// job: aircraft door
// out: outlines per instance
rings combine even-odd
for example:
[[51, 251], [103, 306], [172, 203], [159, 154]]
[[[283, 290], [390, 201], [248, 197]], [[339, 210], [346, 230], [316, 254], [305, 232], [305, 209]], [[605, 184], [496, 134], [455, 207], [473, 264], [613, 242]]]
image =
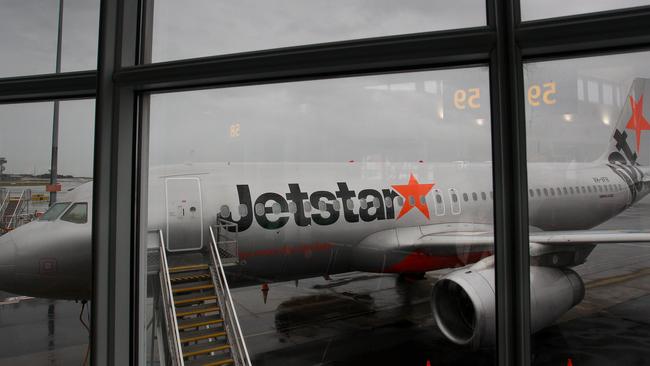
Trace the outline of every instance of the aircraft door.
[[200, 179], [193, 177], [181, 177], [177, 178], [167, 178], [165, 182], [166, 204], [166, 217], [167, 221], [166, 234], [166, 246], [169, 251], [185, 251], [202, 249], [203, 243], [203, 231], [202, 208]]

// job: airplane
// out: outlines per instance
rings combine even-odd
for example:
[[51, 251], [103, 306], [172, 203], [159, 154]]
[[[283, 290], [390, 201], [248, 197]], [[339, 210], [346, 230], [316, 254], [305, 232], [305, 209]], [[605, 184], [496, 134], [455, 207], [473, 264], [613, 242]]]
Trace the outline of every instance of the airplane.
[[[355, 271], [398, 274], [417, 278], [432, 270], [458, 268], [435, 282], [431, 302], [435, 322], [451, 342], [476, 348], [495, 344], [495, 307], [492, 169], [491, 163], [384, 163], [377, 166], [359, 163], [231, 163], [227, 162], [152, 167], [149, 174], [148, 229], [162, 230], [168, 252], [188, 252], [201, 250], [209, 240], [209, 227], [219, 222], [230, 223], [225, 229], [237, 234], [240, 262], [237, 275], [263, 283], [290, 280]], [[570, 268], [584, 263], [597, 244], [636, 242], [650, 242], [650, 232], [589, 230], [626, 210], [650, 192], [650, 167], [639, 164], [641, 134], [650, 127], [643, 114], [643, 97], [650, 89], [650, 80], [637, 78], [632, 84], [628, 98], [601, 158], [589, 163], [528, 163], [530, 232], [532, 331], [537, 331], [551, 324], [583, 299], [585, 287], [579, 275]], [[91, 299], [91, 259], [92, 181], [67, 193], [66, 201], [54, 204], [41, 218], [0, 237], [0, 289], [16, 294], [59, 299]]]

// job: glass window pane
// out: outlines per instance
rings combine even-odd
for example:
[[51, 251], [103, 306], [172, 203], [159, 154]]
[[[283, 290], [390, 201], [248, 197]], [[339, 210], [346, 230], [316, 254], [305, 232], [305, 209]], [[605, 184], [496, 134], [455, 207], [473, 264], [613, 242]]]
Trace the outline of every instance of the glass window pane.
[[[43, 364], [82, 365], [88, 348], [90, 316], [90, 307], [86, 302], [91, 298], [92, 272], [91, 221], [88, 216], [92, 197], [94, 101], [88, 100], [59, 102], [58, 164], [57, 185], [50, 185], [52, 150], [52, 137], [55, 102], [7, 105], [0, 105], [0, 365], [39, 365]], [[56, 201], [49, 202], [51, 197], [49, 191], [56, 191]], [[85, 202], [72, 207], [70, 202]], [[78, 223], [72, 224], [61, 220], [68, 220]]]
[[298, 0], [255, 1], [251, 0], [237, 1], [198, 0], [187, 2], [180, 2], [172, 0], [157, 0], [154, 7], [153, 42], [153, 62], [179, 59], [327, 42], [449, 29], [486, 25], [485, 0], [461, 0], [450, 2], [439, 2], [424, 0], [415, 0], [404, 2], [385, 0], [308, 1]]
[[51, 206], [39, 219], [39, 220], [44, 221], [53, 221], [59, 218], [60, 215], [67, 209], [70, 204], [70, 202], [60, 202]]
[[521, 15], [522, 21], [525, 21], [564, 16], [580, 14], [610, 10], [626, 8], [638, 6], [650, 5], [650, 1], [646, 0], [574, 0], [570, 1], [554, 0], [547, 0], [543, 1], [537, 0], [521, 0]]
[[87, 214], [88, 216], [87, 207], [87, 203], [77, 203], [72, 206], [61, 218], [62, 222], [63, 221], [79, 224], [87, 223]]
[[[650, 94], [650, 52], [530, 63], [524, 66], [526, 98], [526, 123], [528, 151], [528, 183], [534, 185], [561, 186], [563, 194], [529, 200], [531, 235], [531, 306], [534, 364], [542, 365], [550, 363], [566, 364], [569, 357], [575, 365], [596, 359], [599, 365], [644, 364], [650, 356], [646, 342], [650, 326], [646, 320], [650, 308], [650, 289], [647, 285], [650, 271], [650, 236], [631, 238], [632, 232], [650, 232], [650, 199], [646, 196], [650, 191], [650, 125], [646, 116], [650, 107], [645, 96]], [[586, 85], [587, 96], [579, 90], [578, 85]], [[617, 190], [608, 189], [612, 185], [623, 189]], [[566, 196], [566, 186], [571, 194]]]
[[[59, 13], [59, 1], [19, 0], [3, 0], [0, 15], [0, 45], [4, 51], [0, 59], [0, 77], [52, 73], [56, 72], [56, 60]], [[100, 0], [65, 0], [64, 4], [61, 55], [61, 72], [97, 69], [97, 57], [99, 6]]]
[[[459, 363], [494, 364], [494, 269], [491, 264], [492, 205], [460, 205], [458, 192], [492, 192], [489, 99], [487, 67], [462, 69], [412, 72], [158, 94], [150, 95], [149, 228], [156, 238], [147, 244], [153, 259], [164, 255], [171, 269], [169, 287], [155, 288], [141, 301], [155, 326], [164, 328], [162, 312], [172, 308], [171, 301], [215, 294], [213, 289], [198, 290], [199, 280], [180, 283], [174, 270], [197, 263], [215, 263], [216, 253], [232, 262], [224, 268], [242, 330], [253, 364], [286, 365], [298, 357], [320, 364], [405, 364], [404, 354], [418, 364], [455, 365]], [[185, 324], [195, 321], [191, 311], [200, 311], [207, 319], [215, 314], [202, 311], [212, 300], [174, 306], [179, 318], [180, 339], [192, 336]], [[146, 355], [153, 364], [167, 364], [167, 344], [152, 337], [158, 330], [140, 329], [149, 341]], [[455, 250], [419, 238], [430, 238], [457, 243], [469, 230], [486, 237], [488, 243], [477, 247], [469, 243]], [[246, 214], [219, 215], [221, 205], [249, 207]], [[193, 202], [201, 204], [202, 217], [187, 215], [182, 209]], [[157, 261], [150, 260], [148, 281], [159, 282]], [[367, 344], [382, 345], [389, 340], [392, 346], [367, 348]], [[412, 346], [421, 336], [428, 341], [420, 346]], [[442, 353], [454, 356], [433, 359], [432, 355]], [[462, 268], [483, 261], [472, 271]], [[480, 347], [481, 351], [467, 352], [470, 346]], [[208, 340], [198, 348], [215, 344]]]

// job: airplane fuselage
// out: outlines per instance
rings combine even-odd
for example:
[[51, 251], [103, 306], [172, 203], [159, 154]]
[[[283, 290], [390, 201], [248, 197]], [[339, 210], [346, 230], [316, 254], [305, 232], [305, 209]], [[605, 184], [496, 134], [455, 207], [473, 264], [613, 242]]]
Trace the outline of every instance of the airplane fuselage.
[[[466, 228], [490, 227], [493, 218], [492, 166], [488, 163], [458, 163], [436, 164], [414, 163], [303, 163], [297, 164], [245, 163], [201, 164], [153, 169], [150, 174], [149, 229], [162, 229], [171, 250], [191, 250], [209, 242], [208, 228], [220, 219], [237, 224], [229, 228], [236, 237], [242, 263], [241, 274], [264, 281], [284, 280], [356, 270], [379, 272], [420, 272], [469, 264], [491, 254], [484, 250], [450, 254], [447, 258], [413, 258], [408, 245], [400, 246], [400, 235], [411, 236], [445, 231], [445, 224], [452, 225], [446, 231], [459, 230], [459, 222]], [[648, 192], [647, 185], [637, 180], [632, 184], [610, 165], [590, 163], [586, 164], [530, 163], [529, 168], [529, 209], [531, 230], [562, 230], [591, 228], [615, 216]], [[371, 234], [396, 229], [397, 245], [378, 242], [370, 250], [358, 245]], [[184, 189], [171, 189], [167, 186], [180, 185]], [[192, 194], [192, 186], [201, 192]], [[377, 255], [378, 247], [386, 251]], [[187, 227], [199, 228], [188, 232]], [[191, 216], [194, 209], [194, 225]]]

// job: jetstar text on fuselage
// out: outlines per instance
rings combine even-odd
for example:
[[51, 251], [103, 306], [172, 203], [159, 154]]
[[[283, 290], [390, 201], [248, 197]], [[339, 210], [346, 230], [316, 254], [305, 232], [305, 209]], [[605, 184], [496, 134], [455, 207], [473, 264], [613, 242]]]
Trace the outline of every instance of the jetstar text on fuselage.
[[[304, 227], [314, 224], [321, 225], [331, 225], [342, 219], [350, 223], [401, 218], [414, 208], [428, 219], [429, 212], [426, 200], [426, 196], [436, 183], [420, 184], [412, 174], [407, 185], [393, 185], [388, 189], [362, 189], [358, 191], [351, 190], [346, 182], [336, 182], [338, 189], [334, 191], [319, 190], [310, 193], [303, 191], [298, 183], [288, 183], [288, 192], [281, 194], [274, 192], [261, 193], [254, 201], [248, 184], [236, 185], [241, 208], [239, 220], [234, 220], [230, 211], [225, 218], [221, 212], [220, 217], [237, 224], [237, 228], [228, 226], [229, 231], [245, 231], [256, 221], [258, 225], [266, 229], [273, 230], [284, 227], [292, 218], [297, 226]], [[395, 206], [394, 202], [397, 197], [401, 209], [396, 217]], [[355, 213], [354, 199], [359, 201], [358, 209]]]

